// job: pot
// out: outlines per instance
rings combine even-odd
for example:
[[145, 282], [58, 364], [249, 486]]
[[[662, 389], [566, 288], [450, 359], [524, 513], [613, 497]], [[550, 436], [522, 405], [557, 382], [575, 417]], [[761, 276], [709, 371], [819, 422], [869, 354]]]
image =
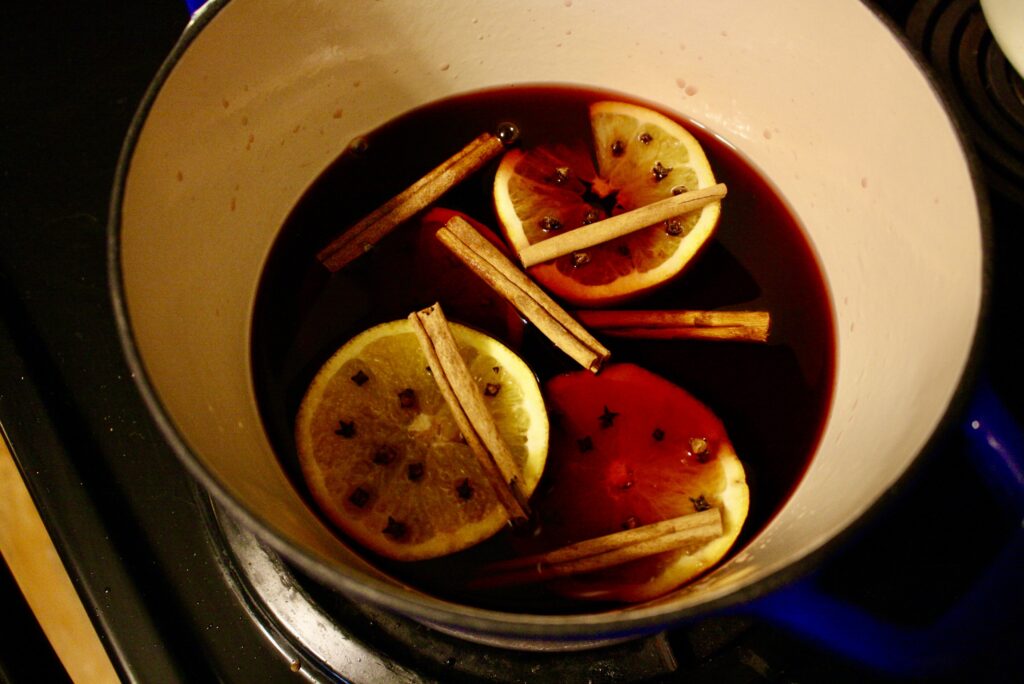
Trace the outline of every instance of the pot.
[[[115, 189], [111, 233], [112, 288], [125, 349], [143, 397], [170, 444], [193, 474], [244, 525], [311, 576], [351, 596], [471, 638], [507, 645], [584, 644], [648, 632], [762, 595], [804, 571], [902, 479], [943, 421], [967, 372], [982, 311], [984, 246], [981, 213], [967, 152], [931, 80], [878, 15], [860, 2], [676, 2], [602, 3], [580, 0], [485, 3], [451, 0], [423, 3], [236, 0], [210, 3], [198, 12], [150, 90], [129, 133]], [[313, 512], [285, 474], [263, 430], [250, 375], [250, 325], [261, 267], [284, 220], [305, 189], [359, 135], [416, 106], [448, 95], [512, 83], [569, 83], [614, 90], [654, 102], [694, 120], [734, 146], [773, 182], [805, 230], [828, 282], [837, 334], [834, 395], [820, 443], [806, 474], [782, 510], [751, 543], [699, 580], [655, 602], [559, 617], [510, 613], [459, 605], [414, 591], [383, 574], [346, 546]]]

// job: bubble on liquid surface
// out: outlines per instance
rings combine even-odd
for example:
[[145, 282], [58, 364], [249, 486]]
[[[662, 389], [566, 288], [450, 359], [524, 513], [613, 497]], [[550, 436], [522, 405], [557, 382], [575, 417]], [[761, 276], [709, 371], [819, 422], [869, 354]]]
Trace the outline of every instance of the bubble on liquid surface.
[[352, 140], [349, 145], [350, 151], [356, 154], [365, 154], [369, 148], [369, 141], [364, 137], [360, 136]]
[[520, 138], [520, 129], [515, 123], [509, 122], [503, 122], [498, 125], [496, 133], [497, 137], [506, 145], [512, 145]]

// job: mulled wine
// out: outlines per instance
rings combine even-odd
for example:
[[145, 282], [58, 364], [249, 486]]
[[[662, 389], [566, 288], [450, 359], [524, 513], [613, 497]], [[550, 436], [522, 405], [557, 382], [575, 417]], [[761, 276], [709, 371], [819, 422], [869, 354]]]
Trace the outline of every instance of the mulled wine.
[[[316, 253], [348, 227], [414, 182], [481, 132], [493, 132], [509, 121], [519, 127], [519, 145], [587, 144], [590, 133], [588, 104], [605, 99], [630, 100], [621, 94], [567, 86], [514, 86], [451, 97], [411, 111], [354, 141], [299, 200], [279, 234], [264, 267], [254, 312], [251, 341], [254, 385], [268, 437], [297, 490], [306, 492], [292, 435], [296, 411], [311, 378], [330, 355], [355, 334], [378, 323], [400, 318], [440, 300], [452, 320], [483, 330], [516, 350], [542, 381], [578, 368], [467, 270], [452, 269], [443, 264], [444, 250], [431, 243], [416, 218], [401, 226], [365, 254], [333, 275], [318, 262]], [[630, 308], [770, 311], [773, 322], [769, 341], [759, 344], [700, 340], [608, 339], [614, 360], [638, 365], [686, 389], [714, 411], [722, 421], [745, 468], [750, 489], [750, 512], [733, 554], [758, 533], [787, 500], [805, 471], [823, 431], [833, 389], [835, 362], [834, 326], [828, 289], [816, 257], [798, 221], [772, 184], [735, 147], [693, 122], [664, 111], [698, 138], [719, 181], [729, 186], [718, 227], [710, 243], [680, 277], [628, 304]], [[577, 612], [584, 605], [548, 596], [541, 585], [511, 589], [499, 594], [466, 592], [464, 584], [481, 564], [510, 555], [511, 528], [470, 550], [433, 560], [401, 563], [366, 555], [384, 571], [425, 591], [458, 602], [519, 612]], [[435, 205], [463, 213], [498, 232], [492, 197], [496, 160], [444, 195]]]

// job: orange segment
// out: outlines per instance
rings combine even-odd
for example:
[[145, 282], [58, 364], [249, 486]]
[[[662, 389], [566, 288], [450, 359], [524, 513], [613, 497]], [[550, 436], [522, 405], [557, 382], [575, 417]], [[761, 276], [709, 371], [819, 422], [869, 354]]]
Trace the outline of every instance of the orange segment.
[[749, 510], [749, 497], [745, 473], [721, 422], [706, 406], [679, 387], [661, 377], [632, 364], [610, 365], [598, 375], [579, 371], [554, 378], [544, 387], [553, 420], [551, 454], [542, 495], [534, 507], [542, 522], [538, 538], [529, 542], [527, 553], [554, 548], [714, 507], [721, 509], [725, 534], [698, 547], [664, 553], [609, 569], [551, 583], [553, 590], [577, 598], [636, 602], [654, 598], [672, 590], [709, 569], [723, 557], [735, 541]]
[[[475, 456], [464, 442], [448, 407], [428, 371], [419, 343], [407, 320], [384, 323], [359, 334], [336, 352], [315, 376], [301, 404], [296, 421], [296, 440], [301, 468], [315, 502], [340, 529], [371, 551], [396, 560], [419, 560], [448, 554], [471, 546], [495, 534], [508, 520]], [[548, 436], [547, 416], [539, 387], [526, 363], [498, 341], [465, 326], [451, 324], [456, 341], [523, 476], [522, 489], [528, 496], [535, 488], [545, 464]]]
[[[495, 177], [494, 196], [497, 215], [507, 239], [517, 251], [553, 235], [687, 191], [708, 187], [716, 182], [706, 156], [696, 139], [676, 122], [655, 111], [632, 104], [611, 101], [593, 103], [590, 110], [594, 164], [584, 144], [574, 147], [563, 145], [511, 150], [503, 157]], [[622, 301], [652, 289], [678, 275], [710, 237], [719, 220], [720, 203], [714, 203], [699, 210], [575, 254], [530, 268], [530, 274], [559, 297], [578, 305], [606, 305]]]

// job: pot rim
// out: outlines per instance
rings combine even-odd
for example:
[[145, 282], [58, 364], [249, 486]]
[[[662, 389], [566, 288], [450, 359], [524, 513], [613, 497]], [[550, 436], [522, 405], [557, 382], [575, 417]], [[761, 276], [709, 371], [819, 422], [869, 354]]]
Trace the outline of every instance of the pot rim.
[[963, 411], [981, 366], [984, 330], [991, 302], [992, 227], [987, 192], [981, 180], [982, 166], [955, 114], [955, 104], [924, 59], [872, 0], [863, 3], [890, 33], [922, 75], [949, 118], [971, 178], [977, 206], [982, 242], [981, 299], [970, 351], [953, 396], [922, 449], [890, 488], [883, 492], [852, 523], [817, 548], [759, 580], [721, 596], [684, 608], [628, 607], [609, 612], [550, 615], [522, 614], [465, 606], [413, 593], [401, 593], [398, 588], [372, 577], [348, 577], [332, 571], [313, 556], [270, 527], [233, 496], [192, 451], [166, 411], [147, 372], [136, 343], [127, 306], [121, 264], [121, 214], [130, 163], [149, 112], [172, 71], [199, 34], [232, 0], [211, 0], [197, 10], [147, 88], [127, 130], [115, 173], [107, 223], [107, 262], [108, 280], [118, 336], [134, 381], [149, 413], [177, 458], [224, 509], [312, 577], [350, 596], [357, 596], [385, 608], [423, 621], [457, 626], [464, 630], [522, 639], [585, 639], [627, 637], [656, 632], [709, 613], [738, 608], [807, 575], [834, 551], [870, 525], [901, 492], [920, 469], [923, 457], [954, 428], [955, 420]]

